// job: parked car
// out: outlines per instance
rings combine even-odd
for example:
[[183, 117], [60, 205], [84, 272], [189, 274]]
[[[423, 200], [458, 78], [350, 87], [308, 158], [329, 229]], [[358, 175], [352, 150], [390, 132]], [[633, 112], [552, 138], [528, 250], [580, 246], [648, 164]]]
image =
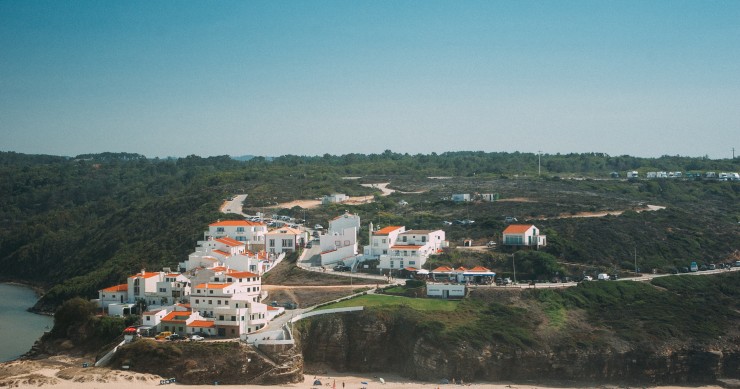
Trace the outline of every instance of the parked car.
[[163, 340], [172, 335], [172, 332], [168, 331], [163, 331], [165, 332], [161, 332], [155, 336], [155, 339], [158, 340]]
[[306, 248], [312, 248], [313, 246], [312, 242], [308, 242], [306, 245]]
[[205, 338], [199, 335], [195, 334], [190, 337], [190, 341], [203, 341], [204, 339]]
[[316, 224], [314, 227], [314, 229], [321, 230], [319, 229], [323, 229], [323, 226], [319, 224]]
[[352, 269], [348, 266], [340, 265], [338, 265], [333, 268], [334, 271], [346, 272], [344, 271], [349, 271]]
[[587, 275], [588, 276], [584, 276], [583, 281], [592, 281], [593, 279], [592, 277]]
[[618, 278], [619, 278], [617, 274], [614, 274], [610, 275], [609, 279], [612, 280], [618, 280]]
[[609, 275], [605, 273], [599, 273], [597, 277], [599, 281], [605, 281], [609, 280]]
[[165, 338], [165, 339], [170, 341], [183, 340], [184, 338], [184, 337], [176, 333], [174, 333]]

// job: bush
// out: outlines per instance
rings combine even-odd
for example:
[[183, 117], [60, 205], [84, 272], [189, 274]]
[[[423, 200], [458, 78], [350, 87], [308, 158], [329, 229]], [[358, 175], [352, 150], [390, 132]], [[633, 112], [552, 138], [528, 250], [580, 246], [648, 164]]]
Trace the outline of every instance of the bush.
[[406, 285], [405, 283], [406, 288], [410, 288], [409, 289], [422, 287], [426, 285], [426, 282], [424, 281], [412, 279], [408, 279], [410, 280], [406, 280]]

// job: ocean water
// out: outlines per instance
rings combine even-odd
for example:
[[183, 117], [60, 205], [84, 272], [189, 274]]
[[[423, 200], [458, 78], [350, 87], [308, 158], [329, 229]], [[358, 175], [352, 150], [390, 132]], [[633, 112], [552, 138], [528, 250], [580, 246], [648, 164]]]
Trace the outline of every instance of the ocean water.
[[33, 289], [20, 285], [14, 284], [0, 283], [0, 363], [15, 359], [30, 350], [36, 340], [47, 330], [53, 326], [53, 317], [40, 315], [25, 311], [36, 303], [38, 297]]

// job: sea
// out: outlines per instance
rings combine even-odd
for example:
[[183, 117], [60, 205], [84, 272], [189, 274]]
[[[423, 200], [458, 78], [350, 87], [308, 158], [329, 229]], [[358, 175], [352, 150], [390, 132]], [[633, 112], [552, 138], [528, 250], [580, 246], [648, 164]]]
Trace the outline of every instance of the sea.
[[36, 314], [26, 311], [38, 301], [38, 296], [34, 290], [28, 287], [18, 284], [0, 283], [0, 363], [13, 360], [30, 350], [36, 340], [42, 336], [44, 332], [50, 330], [53, 325], [53, 317]]

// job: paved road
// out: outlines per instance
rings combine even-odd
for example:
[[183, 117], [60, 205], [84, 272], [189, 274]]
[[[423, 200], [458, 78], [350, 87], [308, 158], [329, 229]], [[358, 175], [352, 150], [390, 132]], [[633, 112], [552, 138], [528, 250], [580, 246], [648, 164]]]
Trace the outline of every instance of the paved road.
[[219, 209], [223, 213], [232, 213], [239, 214], [246, 217], [250, 215], [243, 214], [242, 210], [243, 204], [247, 197], [247, 194], [240, 194], [233, 197], [232, 200], [226, 200]]

